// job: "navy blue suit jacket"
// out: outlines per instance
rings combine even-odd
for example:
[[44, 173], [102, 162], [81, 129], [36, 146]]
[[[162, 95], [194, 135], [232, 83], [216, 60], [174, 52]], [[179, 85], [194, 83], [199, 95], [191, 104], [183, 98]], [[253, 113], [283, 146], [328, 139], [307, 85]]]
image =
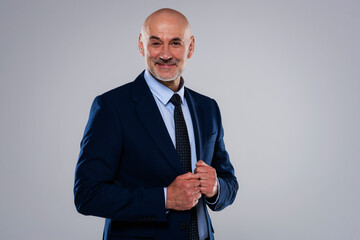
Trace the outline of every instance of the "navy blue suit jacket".
[[[146, 83], [142, 73], [134, 81], [96, 97], [92, 105], [89, 118], [81, 144], [81, 149], [75, 173], [74, 195], [77, 211], [85, 215], [92, 215], [105, 218], [104, 239], [148, 239], [169, 240], [186, 239], [186, 227], [189, 223], [190, 217], [189, 211], [170, 211], [166, 213], [163, 188], [168, 186], [178, 176], [185, 173], [152, 94]], [[223, 141], [223, 132], [219, 108], [214, 100], [186, 88], [185, 94], [190, 110], [194, 128], [197, 157], [216, 169], [221, 191], [217, 203], [212, 205], [207, 206], [215, 211], [221, 210], [234, 201], [238, 188], [238, 184]], [[205, 209], [210, 239], [214, 239], [212, 224], [207, 209]]]

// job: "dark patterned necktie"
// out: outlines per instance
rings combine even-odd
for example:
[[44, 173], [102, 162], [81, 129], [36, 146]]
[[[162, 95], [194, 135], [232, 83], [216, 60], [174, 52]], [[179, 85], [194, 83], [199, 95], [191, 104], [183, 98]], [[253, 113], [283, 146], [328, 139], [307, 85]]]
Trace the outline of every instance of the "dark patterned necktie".
[[[192, 171], [191, 166], [191, 151], [188, 133], [185, 120], [183, 114], [181, 106], [181, 98], [178, 94], [174, 94], [170, 100], [171, 103], [175, 106], [174, 115], [175, 127], [176, 149], [177, 152], [184, 169], [187, 173]], [[199, 240], [196, 207], [193, 207], [190, 211], [190, 223], [188, 237], [189, 240]]]

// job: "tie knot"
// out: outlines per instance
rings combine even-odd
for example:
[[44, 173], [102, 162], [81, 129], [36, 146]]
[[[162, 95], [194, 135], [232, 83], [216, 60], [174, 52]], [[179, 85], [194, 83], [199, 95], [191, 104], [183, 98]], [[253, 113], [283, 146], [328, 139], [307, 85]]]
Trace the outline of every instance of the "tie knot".
[[177, 94], [175, 94], [171, 97], [170, 102], [176, 107], [177, 107], [181, 105], [181, 97]]

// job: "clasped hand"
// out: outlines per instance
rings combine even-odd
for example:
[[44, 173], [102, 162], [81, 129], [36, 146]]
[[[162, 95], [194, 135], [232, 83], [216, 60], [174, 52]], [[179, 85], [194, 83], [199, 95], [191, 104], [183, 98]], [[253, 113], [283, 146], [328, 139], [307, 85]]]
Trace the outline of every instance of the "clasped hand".
[[167, 188], [166, 209], [172, 209], [181, 211], [184, 210], [188, 210], [195, 206], [203, 193], [208, 199], [216, 195], [218, 191], [216, 170], [201, 160], [199, 160], [196, 165], [195, 174], [189, 172], [185, 174], [178, 176]]

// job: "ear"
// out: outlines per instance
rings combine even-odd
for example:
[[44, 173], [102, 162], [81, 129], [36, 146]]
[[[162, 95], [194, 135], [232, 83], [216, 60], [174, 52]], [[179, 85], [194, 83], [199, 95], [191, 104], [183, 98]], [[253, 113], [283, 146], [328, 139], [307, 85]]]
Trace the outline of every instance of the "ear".
[[195, 41], [194, 36], [191, 36], [189, 48], [189, 51], [187, 57], [189, 60], [192, 56], [194, 51], [195, 45]]
[[142, 41], [142, 36], [143, 35], [139, 34], [138, 45], [139, 51], [142, 56], [146, 55], [144, 53], [144, 45]]

